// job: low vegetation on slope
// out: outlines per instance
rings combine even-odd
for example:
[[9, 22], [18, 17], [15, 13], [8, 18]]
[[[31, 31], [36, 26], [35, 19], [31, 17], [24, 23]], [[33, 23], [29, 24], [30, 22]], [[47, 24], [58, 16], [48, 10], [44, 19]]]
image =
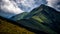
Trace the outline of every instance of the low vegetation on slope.
[[10, 23], [11, 22], [8, 22], [5, 20], [0, 19], [0, 34], [33, 34], [35, 33], [31, 32], [24, 28], [18, 26]]

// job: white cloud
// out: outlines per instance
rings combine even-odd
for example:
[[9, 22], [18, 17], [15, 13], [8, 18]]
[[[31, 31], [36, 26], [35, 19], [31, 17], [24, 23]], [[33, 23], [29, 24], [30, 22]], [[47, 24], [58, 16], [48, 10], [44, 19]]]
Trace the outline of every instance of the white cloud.
[[52, 7], [56, 9], [58, 11], [60, 11], [60, 9], [57, 8], [60, 8], [60, 4], [57, 3], [60, 3], [60, 0], [47, 0], [48, 4], [47, 2], [47, 5]]
[[[3, 14], [5, 18], [7, 15], [9, 17], [13, 16], [14, 15], [21, 13], [25, 11], [22, 11], [14, 1], [9, 1], [9, 0], [1, 0], [1, 2], [0, 2], [0, 9], [2, 9], [3, 10], [3, 13], [2, 12], [0, 12], [0, 15], [2, 15]], [[6, 14], [6, 13], [9, 13], [9, 14]], [[11, 14], [11, 15], [10, 15]]]

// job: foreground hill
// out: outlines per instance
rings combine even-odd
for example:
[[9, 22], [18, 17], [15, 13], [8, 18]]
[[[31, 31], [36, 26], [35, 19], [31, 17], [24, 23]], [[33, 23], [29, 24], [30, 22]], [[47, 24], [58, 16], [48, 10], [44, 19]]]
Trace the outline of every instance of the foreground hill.
[[12, 20], [8, 19], [5, 18], [0, 16], [0, 34], [36, 34], [33, 32], [29, 31], [25, 28], [21, 26], [18, 26], [18, 23]]

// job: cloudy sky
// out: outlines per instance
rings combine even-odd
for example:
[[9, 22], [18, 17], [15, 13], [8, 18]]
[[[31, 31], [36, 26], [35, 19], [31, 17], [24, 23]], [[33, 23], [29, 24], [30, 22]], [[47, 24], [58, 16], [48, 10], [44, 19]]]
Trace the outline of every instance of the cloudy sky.
[[45, 0], [47, 1], [47, 5], [52, 7], [58, 11], [60, 12], [60, 0]]
[[32, 10], [32, 9], [37, 7], [41, 5], [41, 4], [45, 4], [56, 9], [58, 11], [60, 11], [60, 0], [0, 0], [0, 14], [1, 16], [9, 18], [17, 14], [24, 12], [28, 12]]

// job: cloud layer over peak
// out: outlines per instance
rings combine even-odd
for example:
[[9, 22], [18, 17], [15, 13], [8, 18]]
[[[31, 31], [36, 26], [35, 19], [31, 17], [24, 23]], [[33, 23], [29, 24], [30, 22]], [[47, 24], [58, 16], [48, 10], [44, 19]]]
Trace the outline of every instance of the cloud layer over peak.
[[12, 17], [12, 16], [26, 11], [27, 12], [31, 11], [32, 9], [42, 4], [43, 3], [45, 3], [41, 0], [0, 0], [0, 10], [4, 10], [2, 11], [0, 11], [0, 16], [7, 17], [8, 18]]
[[9, 18], [17, 14], [24, 12], [28, 12], [37, 7], [41, 5], [42, 4], [46, 4], [51, 7], [52, 7], [58, 11], [60, 11], [60, 0], [0, 0], [0, 8], [1, 12], [0, 10], [0, 16], [2, 16], [8, 18]]
[[58, 11], [60, 11], [60, 0], [45, 0], [47, 1], [47, 5], [52, 7]]

